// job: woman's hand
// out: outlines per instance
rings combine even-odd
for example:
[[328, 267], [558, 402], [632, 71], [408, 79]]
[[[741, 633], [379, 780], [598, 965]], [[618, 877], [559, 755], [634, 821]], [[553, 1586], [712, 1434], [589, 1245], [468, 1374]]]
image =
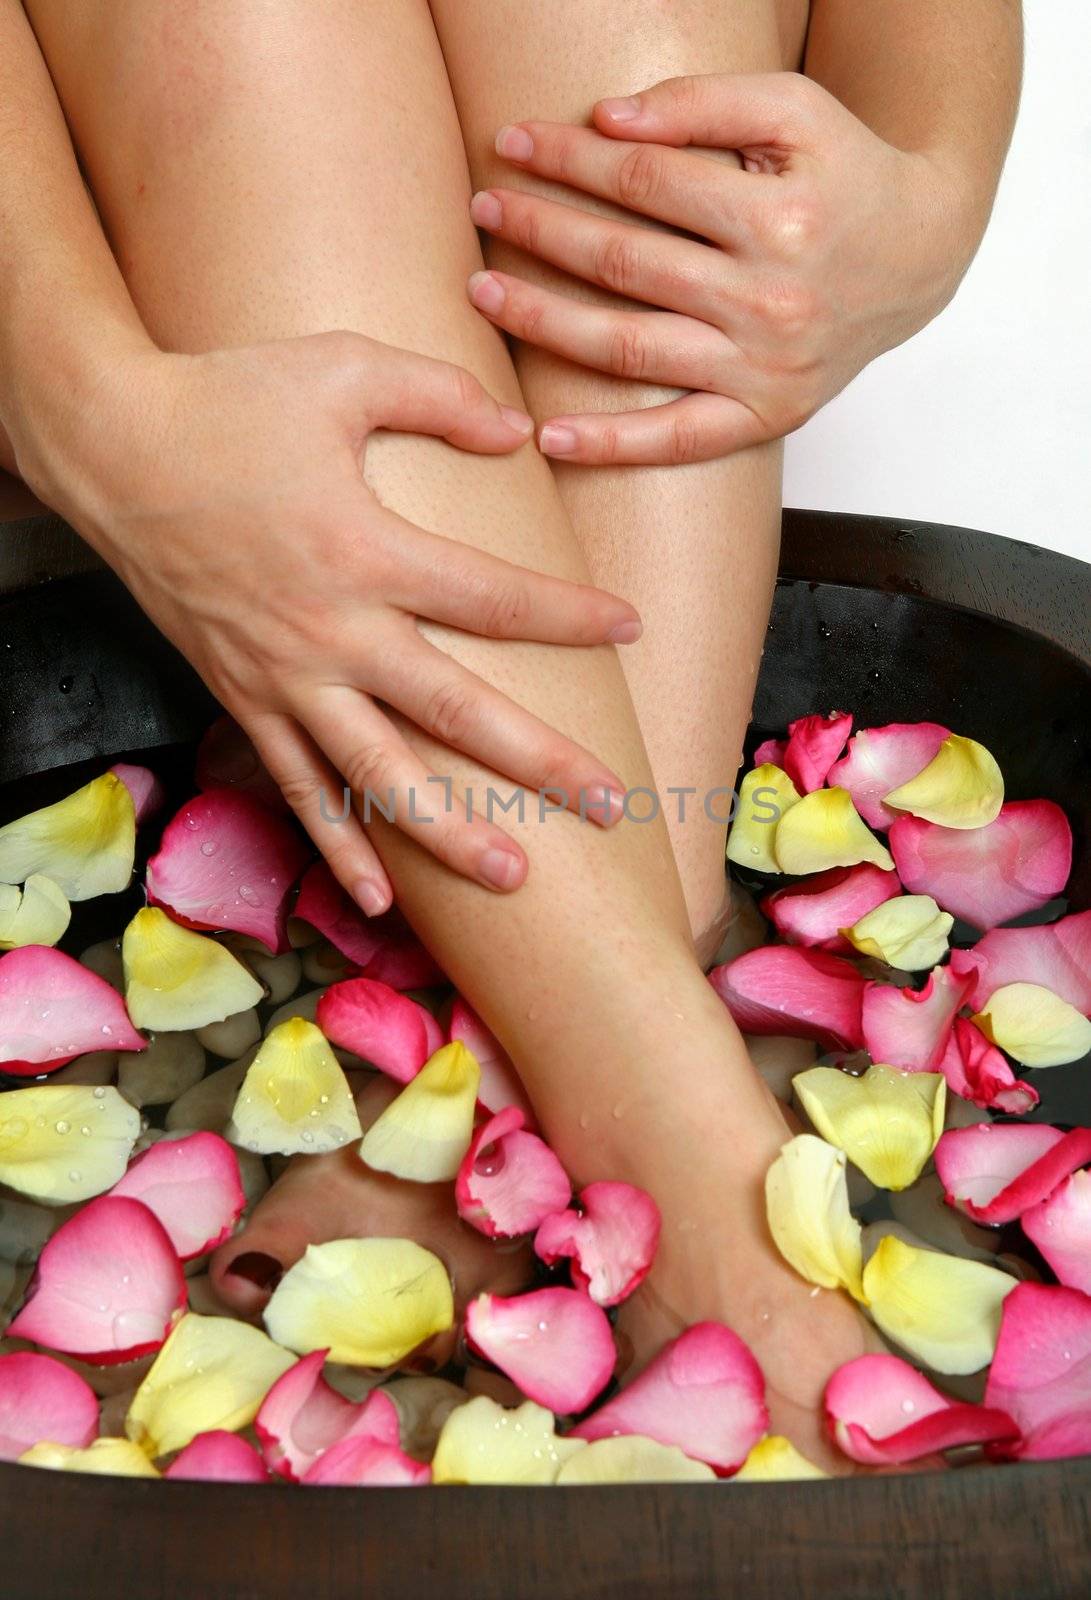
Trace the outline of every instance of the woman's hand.
[[[595, 129], [532, 121], [501, 130], [497, 152], [523, 170], [605, 199], [698, 238], [608, 219], [516, 189], [494, 188], [475, 195], [470, 212], [479, 227], [583, 279], [664, 310], [608, 309], [570, 300], [504, 272], [477, 273], [470, 281], [471, 301], [497, 327], [562, 356], [608, 373], [694, 391], [670, 403], [626, 414], [561, 416], [546, 422], [539, 439], [545, 454], [578, 463], [669, 463], [712, 458], [783, 436], [802, 425], [877, 355], [910, 337], [947, 304], [972, 256], [978, 237], [963, 224], [958, 178], [939, 157], [903, 151], [885, 142], [816, 83], [797, 75], [679, 77], [626, 100], [603, 100], [594, 109]], [[743, 168], [681, 147], [738, 152]]]
[[392, 707], [442, 741], [525, 786], [562, 788], [598, 822], [616, 821], [624, 786], [602, 763], [497, 691], [422, 637], [417, 617], [490, 637], [579, 645], [631, 641], [641, 630], [634, 608], [597, 590], [536, 574], [415, 526], [382, 507], [366, 487], [361, 468], [368, 436], [376, 427], [436, 435], [461, 448], [487, 453], [512, 452], [530, 437], [530, 418], [496, 404], [469, 373], [344, 332], [191, 357], [142, 350], [113, 365], [96, 394], [93, 441], [76, 450], [57, 442], [64, 429], [40, 426], [13, 440], [22, 475], [90, 540], [245, 730], [342, 884], [370, 915], [386, 909], [392, 897], [387, 877], [356, 815], [340, 823], [342, 780], [386, 809], [392, 792], [399, 826], [453, 869], [497, 891], [517, 888], [527, 873], [524, 852], [499, 827], [466, 812], [412, 750], [383, 708]]

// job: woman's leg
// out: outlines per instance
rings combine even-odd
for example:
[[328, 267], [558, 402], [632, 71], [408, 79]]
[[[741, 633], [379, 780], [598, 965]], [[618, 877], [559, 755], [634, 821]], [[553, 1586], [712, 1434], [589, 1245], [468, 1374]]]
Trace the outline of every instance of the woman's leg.
[[[596, 582], [630, 599], [641, 610], [645, 627], [639, 648], [621, 657], [659, 790], [692, 785], [700, 795], [734, 780], [769, 612], [779, 534], [782, 451], [777, 444], [717, 462], [684, 467], [592, 469], [554, 464], [555, 478]], [[431, 0], [456, 99], [475, 188], [531, 186], [556, 198], [605, 213], [613, 208], [518, 172], [494, 154], [495, 133], [507, 123], [531, 118], [585, 123], [595, 99], [637, 91], [668, 77], [691, 73], [779, 70], [799, 65], [807, 18], [806, 0], [766, 0], [726, 6], [719, 0], [585, 0], [567, 7], [516, 0]], [[537, 420], [572, 412], [626, 410], [667, 399], [664, 391], [590, 372], [532, 347], [518, 346], [514, 355], [523, 393]], [[689, 800], [684, 823], [672, 798], [666, 815], [700, 954], [712, 957], [725, 896], [723, 830], [710, 823], [698, 801]], [[487, 263], [581, 298], [605, 299], [603, 293], [498, 241], [486, 242]]]
[[[105, 13], [88, 0], [33, 0], [30, 8], [116, 253], [150, 329], [163, 344], [188, 350], [344, 326], [466, 364], [499, 398], [519, 403], [519, 390], [501, 338], [468, 307], [463, 284], [481, 260], [466, 208], [470, 192], [461, 138], [439, 48], [424, 0], [376, 0], [314, 7], [305, 1], [207, 0], [180, 13], [147, 0], [120, 0]], [[664, 1212], [663, 1242], [648, 1293], [630, 1312], [630, 1327], [644, 1357], [683, 1320], [720, 1315], [754, 1343], [766, 1365], [778, 1422], [809, 1444], [813, 1411], [831, 1365], [859, 1350], [858, 1326], [836, 1296], [823, 1296], [822, 1312], [775, 1256], [762, 1228], [761, 1179], [785, 1129], [750, 1066], [737, 1033], [694, 961], [684, 906], [663, 823], [622, 824], [605, 835], [567, 814], [539, 820], [532, 810], [518, 830], [532, 864], [527, 886], [503, 901], [452, 875], [391, 829], [378, 839], [400, 902], [451, 975], [511, 1050], [549, 1136], [579, 1184], [596, 1177], [629, 1178], [654, 1192]], [[417, 521], [550, 572], [582, 578], [586, 569], [547, 466], [531, 449], [499, 461], [463, 455], [436, 441], [386, 436], [368, 457], [368, 474], [386, 502]], [[435, 632], [446, 649], [590, 747], [634, 785], [652, 782], [630, 700], [613, 650], [566, 651]], [[274, 1196], [218, 1261], [217, 1282], [241, 1304], [255, 1303], [230, 1265], [257, 1240], [283, 1262], [299, 1252], [289, 1222], [305, 1213], [315, 1237], [345, 1230], [344, 1210], [329, 1218], [323, 1167], [315, 1160], [309, 1185], [296, 1176], [290, 1204]], [[418, 748], [478, 795], [496, 778], [409, 731]], [[373, 1185], [361, 1177], [359, 1232], [371, 1228]]]

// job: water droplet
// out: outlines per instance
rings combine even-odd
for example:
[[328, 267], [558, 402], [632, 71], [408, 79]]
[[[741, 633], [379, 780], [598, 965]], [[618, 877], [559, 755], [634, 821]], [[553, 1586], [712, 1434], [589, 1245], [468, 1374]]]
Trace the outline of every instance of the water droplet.
[[537, 1325], [538, 1331], [543, 1332], [547, 1331], [548, 1327], [548, 1324], [546, 1320], [539, 1320]]
[[825, 640], [831, 637], [832, 631], [829, 626], [823, 623], [819, 625], [818, 631], [819, 637]]
[[911, 1399], [906, 1399], [901, 1402], [901, 1409], [904, 1414], [911, 1415], [915, 1410], [915, 1404]]
[[304, 1131], [301, 1136], [303, 1143], [314, 1143], [314, 1135], [309, 1131]]
[[87, 1125], [81, 1125], [80, 1131], [82, 1136], [91, 1136], [91, 1128]]
[[1071, 1351], [1065, 1349], [1062, 1353], [1063, 1359], [1066, 1361], [1070, 1361], [1072, 1357]]
[[506, 1158], [502, 1143], [494, 1142], [482, 1148], [478, 1153], [473, 1164], [473, 1171], [480, 1176], [493, 1177], [504, 1169]]
[[113, 1030], [110, 1024], [103, 1024], [100, 1030], [102, 1034], [107, 1036], [111, 1034]]
[[320, 1104], [328, 1104], [330, 1096], [326, 1094], [320, 1094]]
[[590, 1114], [586, 1111], [580, 1112], [579, 1121], [580, 1128], [585, 1130], [590, 1126]]
[[100, 1100], [104, 1098], [106, 1094], [106, 1089], [102, 1086], [96, 1086], [93, 1092], [94, 1099]]
[[244, 884], [239, 886], [238, 893], [239, 898], [252, 907], [260, 907], [262, 903], [260, 897], [257, 892], [252, 886]]
[[612, 1116], [614, 1120], [621, 1120], [625, 1112], [625, 1104], [620, 1102], [615, 1104], [612, 1110]]
[[69, 1181], [73, 1183], [79, 1183], [82, 1178], [82, 1173], [78, 1170], [71, 1170], [68, 1174]]
[[61, 693], [66, 694], [70, 692], [72, 688], [74, 680], [72, 676], [66, 675], [59, 680], [58, 687]]
[[55, 1129], [58, 1134], [65, 1135], [70, 1131], [70, 1125], [66, 1120], [60, 1119], [55, 1124]]
[[210, 857], [216, 853], [217, 846], [213, 841], [207, 840], [200, 845], [200, 851], [203, 856]]
[[187, 828], [191, 830], [196, 830], [199, 825], [197, 818], [191, 814], [187, 814], [184, 819], [184, 823]]
[[880, 682], [882, 674], [879, 669], [872, 669], [869, 674], [870, 679], [874, 682]]

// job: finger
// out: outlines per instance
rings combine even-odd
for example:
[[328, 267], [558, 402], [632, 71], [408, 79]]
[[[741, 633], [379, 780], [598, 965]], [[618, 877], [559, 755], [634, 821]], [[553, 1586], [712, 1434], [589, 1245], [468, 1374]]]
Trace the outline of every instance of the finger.
[[305, 710], [307, 729], [347, 783], [364, 826], [380, 815], [457, 873], [494, 891], [511, 892], [524, 882], [529, 865], [520, 846], [488, 819], [488, 795], [480, 796], [486, 814], [470, 816], [449, 779], [438, 777], [416, 756], [394, 726], [368, 696], [344, 685], [326, 685], [309, 694]]
[[644, 228], [608, 220], [579, 209], [514, 190], [495, 188], [475, 194], [471, 203], [471, 217], [479, 227], [579, 277], [631, 299], [641, 300], [717, 323], [736, 272], [721, 252], [707, 245]]
[[688, 389], [720, 389], [734, 348], [725, 335], [705, 322], [673, 313], [620, 311], [573, 300], [504, 273], [491, 271], [474, 273], [468, 284], [471, 303], [497, 326], [527, 342], [560, 355], [576, 363], [625, 378]]
[[591, 754], [432, 645], [421, 640], [418, 648], [399, 652], [390, 662], [383, 686], [383, 698], [444, 745], [459, 750], [530, 791], [551, 791], [559, 806], [607, 827], [621, 819], [625, 793], [623, 782]]
[[370, 506], [369, 536], [373, 543], [380, 535], [388, 545], [389, 573], [383, 596], [391, 604], [417, 616], [487, 637], [577, 646], [633, 643], [643, 631], [639, 615], [630, 604], [593, 587], [537, 573], [462, 543], [425, 531], [387, 511], [377, 520], [374, 505]]
[[300, 727], [288, 717], [265, 712], [248, 717], [243, 725], [281, 791], [342, 886], [369, 917], [388, 910], [394, 898], [390, 881], [375, 850], [352, 810], [343, 816], [342, 781]]
[[821, 104], [828, 96], [812, 81], [796, 73], [767, 74], [718, 74], [678, 77], [664, 81], [636, 95], [600, 100], [593, 109], [593, 118], [600, 131], [618, 139], [648, 141], [674, 146], [701, 145], [711, 148], [747, 150], [764, 146], [793, 150], [812, 143]]
[[521, 168], [609, 200], [639, 214], [726, 243], [741, 242], [749, 233], [748, 220], [765, 202], [765, 185], [755, 175], [707, 158], [655, 145], [607, 139], [595, 130], [559, 123], [528, 122], [502, 128], [496, 139], [496, 152]]
[[629, 413], [576, 415], [553, 418], [540, 429], [540, 448], [545, 455], [579, 464], [596, 465], [619, 464], [648, 465], [680, 464], [715, 459], [764, 442], [775, 436], [758, 415], [738, 400], [710, 394], [690, 394], [667, 404]]
[[372, 426], [437, 436], [460, 448], [481, 453], [504, 453], [528, 441], [533, 431], [532, 419], [522, 410], [498, 404], [471, 373], [459, 366], [370, 341], [363, 374], [366, 411]]

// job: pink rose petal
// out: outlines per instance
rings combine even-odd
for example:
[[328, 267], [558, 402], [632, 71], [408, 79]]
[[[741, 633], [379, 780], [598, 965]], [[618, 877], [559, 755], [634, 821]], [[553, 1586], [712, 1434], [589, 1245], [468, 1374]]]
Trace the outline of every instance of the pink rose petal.
[[910, 893], [932, 895], [941, 908], [978, 928], [989, 929], [1041, 907], [1063, 891], [1072, 868], [1072, 833], [1063, 811], [1051, 801], [1008, 801], [991, 824], [971, 830], [946, 828], [911, 816], [900, 817], [890, 829], [889, 844], [901, 881]]
[[832, 766], [840, 755], [850, 734], [853, 720], [851, 715], [834, 711], [826, 715], [809, 715], [790, 723], [788, 728], [789, 736], [784, 753], [782, 766], [801, 795], [822, 787]]
[[866, 981], [852, 963], [824, 952], [787, 946], [767, 946], [751, 951], [709, 972], [709, 980], [743, 1032], [762, 1035], [782, 1035], [815, 1039], [830, 1049], [854, 1050], [864, 1045], [861, 1010]]
[[508, 1238], [531, 1232], [546, 1218], [565, 1207], [571, 1195], [571, 1182], [553, 1151], [538, 1136], [525, 1130], [523, 1112], [511, 1105], [478, 1127], [455, 1180], [455, 1199], [460, 1218], [485, 1236]]
[[1022, 928], [997, 928], [986, 934], [972, 949], [952, 951], [951, 964], [958, 972], [973, 972], [976, 982], [968, 1002], [976, 1012], [984, 1009], [995, 990], [1015, 982], [1028, 982], [1047, 988], [1086, 1015], [1091, 1015], [1091, 911], [1065, 916], [1055, 923]]
[[985, 1391], [985, 1405], [1005, 1411], [1018, 1423], [1023, 1443], [1000, 1452], [1033, 1461], [1091, 1454], [1091, 1297], [1075, 1289], [1024, 1282], [1017, 1285], [1004, 1301], [999, 1336]]
[[609, 1382], [617, 1358], [610, 1324], [604, 1312], [581, 1291], [565, 1288], [547, 1288], [512, 1297], [481, 1294], [466, 1307], [465, 1334], [472, 1347], [498, 1367], [530, 1399], [558, 1414], [576, 1413], [586, 1408]]
[[369, 1437], [346, 1437], [327, 1449], [308, 1471], [303, 1481], [308, 1486], [319, 1485], [409, 1487], [423, 1486], [431, 1482], [431, 1467], [408, 1456], [398, 1446], [380, 1442]]
[[[1025, 1115], [1039, 1103], [1040, 1095], [1028, 1082], [1016, 1079], [1008, 1060], [999, 1049], [990, 1042], [972, 1020], [959, 1016], [954, 1021], [947, 1049], [939, 1065], [951, 1092], [984, 1109], [995, 1109], [1010, 1115]], [[952, 970], [958, 972], [958, 968], [952, 959]]]
[[408, 1083], [444, 1042], [440, 1027], [429, 1010], [385, 983], [359, 976], [332, 985], [317, 1004], [316, 1021], [319, 1028], [332, 1043], [357, 1054], [399, 1082]]
[[901, 815], [883, 803], [884, 797], [922, 771], [934, 758], [950, 731], [934, 722], [895, 723], [859, 731], [850, 741], [847, 753], [829, 770], [827, 782], [848, 791], [859, 813], [870, 826], [879, 829], [889, 828]]
[[563, 1258], [571, 1258], [571, 1280], [601, 1306], [614, 1306], [629, 1296], [641, 1283], [651, 1268], [659, 1241], [661, 1218], [658, 1206], [647, 1192], [622, 1182], [602, 1181], [589, 1184], [578, 1196], [579, 1210], [571, 1209], [545, 1219], [537, 1231], [533, 1247], [540, 1258], [551, 1266]]
[[181, 1260], [186, 1261], [208, 1252], [229, 1237], [245, 1205], [238, 1159], [232, 1147], [215, 1132], [198, 1132], [179, 1139], [163, 1139], [136, 1158], [110, 1194], [142, 1201], [159, 1219]]
[[266, 1484], [270, 1481], [261, 1457], [251, 1444], [237, 1434], [224, 1430], [215, 1430], [197, 1435], [175, 1458], [164, 1474], [165, 1478], [177, 1480], [199, 1480]]
[[[286, 812], [290, 809], [280, 789], [262, 763], [251, 740], [231, 717], [224, 715], [211, 724], [201, 741], [197, 754], [195, 778], [196, 786], [202, 791], [221, 788], [232, 788], [247, 792], [274, 810]], [[337, 798], [333, 796], [327, 809], [337, 810]]]
[[863, 997], [862, 1016], [863, 1041], [873, 1061], [907, 1071], [929, 1072], [938, 1070], [948, 1050], [954, 1020], [969, 990], [969, 979], [956, 977], [949, 967], [936, 967], [920, 990], [870, 981]]
[[935, 1167], [944, 1188], [947, 1202], [979, 1222], [995, 1225], [1009, 1223], [1049, 1196], [1071, 1173], [1091, 1161], [1091, 1128], [1078, 1128], [1067, 1134], [1047, 1124], [983, 1124], [948, 1131], [940, 1138], [935, 1151]]
[[133, 801], [136, 822], [138, 826], [147, 820], [160, 810], [165, 801], [166, 792], [156, 775], [146, 767], [117, 762], [110, 770], [124, 783]]
[[862, 863], [849, 868], [835, 868], [776, 891], [759, 902], [761, 909], [788, 943], [844, 954], [855, 954], [854, 947], [838, 930], [852, 927], [871, 910], [902, 892], [896, 874], [869, 863]]
[[862, 1356], [838, 1368], [827, 1386], [824, 1400], [828, 1425], [839, 1448], [852, 1460], [872, 1467], [904, 1463], [958, 1446], [1015, 1441], [1020, 1430], [1006, 1413], [976, 1405], [957, 1402], [940, 1393], [919, 1371], [895, 1356], [876, 1353]]
[[15, 1461], [34, 1444], [46, 1441], [83, 1449], [98, 1435], [100, 1403], [85, 1379], [58, 1361], [34, 1352], [0, 1355], [0, 1461]]
[[313, 864], [304, 875], [293, 914], [313, 926], [367, 976], [397, 989], [424, 988], [444, 981], [442, 972], [394, 907], [381, 916], [369, 919], [346, 893], [323, 860]]
[[1023, 1212], [1020, 1220], [1023, 1231], [1037, 1247], [1062, 1284], [1091, 1294], [1091, 1171], [1077, 1171], [1064, 1180], [1047, 1199]]
[[139, 1051], [146, 1048], [146, 1041], [132, 1026], [122, 998], [111, 985], [71, 957], [54, 948], [28, 945], [0, 955], [0, 1072], [21, 1076], [34, 1076], [56, 1070], [80, 1054], [103, 1051]]
[[752, 764], [755, 768], [765, 764], [772, 764], [783, 769], [784, 756], [787, 749], [787, 740], [782, 740], [771, 738], [766, 740], [757, 747], [754, 753]]
[[24, 1338], [102, 1366], [128, 1361], [161, 1346], [170, 1330], [175, 1312], [186, 1303], [186, 1285], [180, 1262], [164, 1228], [151, 1211], [137, 1200], [106, 1195], [91, 1201], [56, 1232], [43, 1249], [26, 1303], [7, 1328], [10, 1337]]
[[495, 1114], [509, 1106], [516, 1106], [523, 1112], [525, 1125], [534, 1127], [534, 1117], [521, 1082], [510, 1059], [497, 1039], [473, 1010], [460, 996], [456, 996], [452, 1006], [448, 1032], [449, 1040], [462, 1042], [478, 1062], [481, 1074], [478, 1096], [479, 1103], [489, 1114]]
[[158, 853], [148, 862], [146, 882], [150, 902], [170, 910], [180, 921], [194, 928], [230, 930], [254, 937], [276, 954], [286, 951], [287, 898], [311, 854], [293, 824], [247, 793], [228, 788], [204, 792], [185, 804], [165, 828]]
[[354, 1404], [334, 1389], [322, 1376], [328, 1350], [317, 1350], [301, 1359], [273, 1384], [262, 1403], [254, 1424], [267, 1466], [276, 1474], [292, 1481], [302, 1481], [320, 1457], [333, 1446], [349, 1438], [363, 1438], [373, 1444], [395, 1449], [399, 1443], [399, 1418], [393, 1402], [379, 1389], [373, 1390], [362, 1404]]
[[768, 1426], [762, 1371], [744, 1342], [730, 1329], [714, 1321], [695, 1324], [666, 1346], [641, 1374], [573, 1430], [573, 1435], [590, 1441], [616, 1435], [641, 1435], [681, 1449], [688, 1457], [709, 1463], [720, 1476], [736, 1472]]

